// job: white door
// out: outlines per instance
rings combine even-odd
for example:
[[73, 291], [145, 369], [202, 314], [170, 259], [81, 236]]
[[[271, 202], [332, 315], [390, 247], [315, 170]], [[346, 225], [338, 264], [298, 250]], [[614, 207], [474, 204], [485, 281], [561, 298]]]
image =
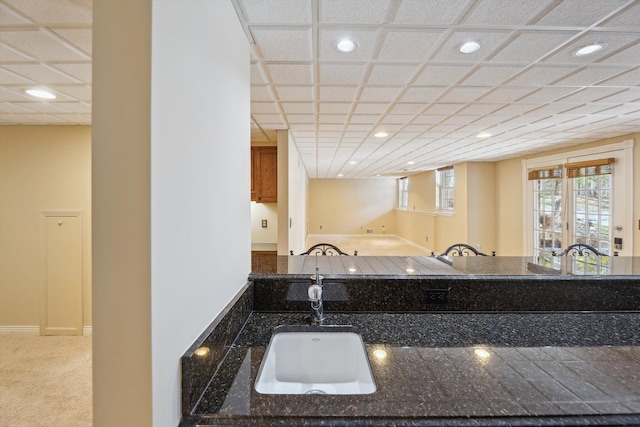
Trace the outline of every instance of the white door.
[[82, 218], [81, 212], [42, 212], [41, 220], [43, 237], [42, 250], [42, 269], [43, 285], [41, 295], [41, 310], [40, 335], [82, 335], [83, 320], [82, 315]]
[[[573, 243], [585, 243], [598, 248], [601, 252], [612, 254], [617, 251], [620, 256], [631, 255], [632, 250], [630, 246], [632, 238], [630, 220], [627, 216], [627, 181], [626, 176], [624, 150], [619, 150], [606, 153], [606, 158], [615, 159], [611, 165], [611, 173], [568, 179], [567, 206], [568, 215], [567, 238], [565, 247]], [[579, 163], [603, 159], [602, 154], [568, 158], [568, 163]]]

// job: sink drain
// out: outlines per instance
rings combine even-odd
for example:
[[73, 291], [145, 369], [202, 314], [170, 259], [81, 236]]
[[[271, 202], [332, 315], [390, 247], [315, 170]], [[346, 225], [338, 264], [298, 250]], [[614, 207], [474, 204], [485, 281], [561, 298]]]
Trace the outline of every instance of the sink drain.
[[317, 389], [312, 389], [305, 392], [305, 394], [318, 395], [325, 395], [327, 394], [325, 391]]

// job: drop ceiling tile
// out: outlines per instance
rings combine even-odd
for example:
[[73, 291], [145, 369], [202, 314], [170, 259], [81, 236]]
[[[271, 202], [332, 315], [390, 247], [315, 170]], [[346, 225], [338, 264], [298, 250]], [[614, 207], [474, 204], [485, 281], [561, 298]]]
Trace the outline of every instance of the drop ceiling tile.
[[574, 87], [554, 87], [542, 87], [519, 99], [518, 102], [535, 103], [546, 103], [551, 102], [569, 94], [576, 91], [578, 89]]
[[400, 101], [409, 103], [413, 102], [426, 104], [433, 101], [437, 99], [445, 92], [446, 88], [442, 87], [428, 87], [412, 86], [405, 92]]
[[384, 116], [383, 117], [380, 123], [383, 124], [404, 124], [411, 120], [413, 116], [412, 114], [388, 114]]
[[[316, 125], [314, 124], [290, 124], [290, 129], [295, 132], [300, 131], [315, 131]], [[298, 140], [298, 142], [303, 142], [299, 140]]]
[[380, 116], [375, 114], [371, 115], [359, 114], [355, 114], [350, 117], [349, 123], [358, 124], [364, 124], [373, 125], [379, 120]]
[[609, 78], [622, 72], [624, 68], [619, 67], [617, 68], [586, 68], [557, 82], [557, 84], [565, 86], [575, 86], [582, 87], [595, 85], [597, 83]]
[[36, 83], [36, 81], [27, 78], [9, 70], [4, 69], [0, 67], [0, 84], [5, 85], [14, 85], [18, 84], [25, 85], [31, 85]]
[[264, 57], [268, 61], [310, 61], [313, 59], [311, 29], [278, 29], [261, 27], [251, 29], [253, 35]]
[[602, 25], [605, 27], [620, 27], [637, 28], [638, 22], [640, 22], [640, 4], [637, 3], [632, 6], [626, 9], [625, 11], [609, 20]]
[[[332, 138], [339, 138], [344, 127], [344, 124], [318, 124], [318, 137], [326, 137], [327, 135], [326, 131], [331, 131], [336, 133], [328, 134]], [[335, 140], [332, 142], [335, 143]]]
[[620, 102], [625, 103], [629, 103], [638, 102], [640, 98], [640, 87], [635, 88], [631, 88], [623, 90], [609, 96], [599, 99], [599, 102], [608, 103], [618, 103]]
[[427, 109], [425, 113], [429, 114], [444, 115], [453, 114], [461, 109], [466, 105], [463, 103], [447, 103], [439, 102], [432, 105]]
[[89, 55], [91, 54], [92, 50], [92, 30], [89, 28], [53, 28], [52, 30], [58, 35], [73, 45]]
[[38, 58], [43, 61], [48, 61], [52, 60], [59, 61], [81, 61], [91, 59], [88, 55], [83, 53], [44, 30], [27, 30], [23, 31], [4, 31], [0, 32], [0, 41], [18, 50], [27, 54]]
[[281, 116], [277, 114], [252, 114], [253, 118], [257, 121], [262, 124], [268, 124], [279, 125], [284, 124], [284, 121], [283, 121]]
[[310, 102], [282, 102], [282, 108], [286, 114], [305, 114], [314, 113], [315, 109], [314, 107], [314, 103]]
[[319, 23], [338, 23], [361, 24], [382, 24], [389, 7], [389, 0], [321, 0], [319, 3]]
[[395, 114], [408, 114], [412, 115], [416, 114], [420, 112], [425, 108], [429, 101], [425, 102], [415, 103], [399, 103], [395, 104], [390, 113]]
[[447, 0], [445, 8], [440, 2], [427, 2], [423, 0], [404, 0], [400, 5], [393, 21], [394, 23], [407, 24], [422, 24], [426, 23], [435, 24], [452, 24], [456, 22], [458, 18], [468, 5], [469, 0]]
[[327, 101], [350, 102], [354, 99], [358, 86], [320, 86], [319, 100], [324, 102]]
[[12, 9], [1, 3], [0, 4], [0, 16], [2, 17], [0, 20], [0, 25], [5, 26], [21, 25], [25, 25], [32, 24], [32, 21], [16, 12]]
[[377, 57], [377, 60], [386, 61], [422, 62], [427, 60], [437, 44], [443, 33], [442, 31], [433, 30], [429, 31], [389, 31], [386, 35], [383, 44]]
[[[545, 62], [554, 63], [576, 63], [583, 64], [597, 62], [605, 56], [637, 40], [637, 36], [612, 33], [605, 33], [592, 31], [573, 41], [548, 58], [545, 58]], [[596, 43], [604, 43], [605, 47], [601, 50], [590, 55], [578, 57], [574, 55], [575, 51], [583, 47]]]
[[276, 89], [279, 99], [284, 102], [314, 102], [314, 86], [280, 86]]
[[314, 115], [306, 114], [287, 114], [286, 118], [289, 123], [294, 124], [294, 123], [301, 124], [311, 124], [315, 123], [315, 119]]
[[475, 115], [480, 116], [493, 113], [502, 106], [502, 104], [488, 103], [480, 103], [476, 102], [468, 105], [458, 112], [461, 114]]
[[602, 60], [602, 63], [613, 64], [623, 64], [631, 66], [635, 66], [638, 65], [638, 58], [640, 58], [640, 43], [636, 43], [636, 44], [632, 46], [627, 48], [620, 52], [607, 58]]
[[28, 107], [33, 103], [18, 103], [0, 102], [0, 115], [5, 114], [16, 114], [33, 113], [36, 111]]
[[34, 57], [27, 54], [19, 51], [15, 49], [0, 42], [0, 64], [4, 63], [19, 62], [33, 62], [37, 60]]
[[625, 0], [590, 1], [588, 3], [583, 0], [565, 0], [561, 2], [538, 22], [538, 25], [552, 25], [565, 27], [570, 26], [588, 26], [592, 25], [622, 6], [629, 2]]
[[81, 81], [58, 71], [44, 64], [7, 64], [3, 66], [10, 71], [31, 80], [36, 81], [43, 85], [58, 84], [81, 83]]
[[442, 122], [447, 119], [448, 115], [425, 114], [421, 114], [412, 120], [411, 124], [416, 125], [434, 125], [438, 123]]
[[573, 103], [581, 103], [598, 101], [604, 98], [609, 97], [614, 94], [621, 92], [621, 88], [595, 87], [588, 87], [590, 88], [585, 88], [578, 91], [561, 99], [561, 102], [566, 103], [566, 102]]
[[268, 86], [258, 86], [252, 85], [250, 91], [250, 96], [252, 101], [263, 102], [271, 101], [272, 102], [275, 100]]
[[459, 87], [456, 87], [450, 90], [441, 97], [437, 102], [454, 103], [464, 103], [471, 102], [488, 92], [492, 88], [488, 87], [478, 87], [463, 86]]
[[428, 65], [427, 67], [417, 79], [414, 83], [415, 85], [432, 86], [448, 86], [453, 84], [472, 70], [468, 65]]
[[70, 24], [92, 24], [92, 14], [90, 10], [77, 3], [70, 0], [5, 0], [5, 2], [22, 13], [28, 16], [35, 21], [45, 24], [57, 24], [61, 23]]
[[311, 4], [310, 0], [272, 0], [268, 2], [261, 0], [242, 0], [241, 4], [248, 21], [253, 24], [266, 23], [302, 24], [311, 25]]
[[268, 71], [271, 76], [273, 83], [278, 84], [299, 84], [306, 85], [313, 84], [313, 68], [311, 64], [295, 64], [269, 63], [267, 66]]
[[347, 116], [346, 114], [319, 114], [318, 117], [318, 123], [323, 124], [343, 124], [346, 122]]
[[354, 112], [356, 114], [382, 114], [387, 108], [389, 104], [383, 103], [368, 103], [360, 102], [356, 104]]
[[278, 108], [274, 102], [251, 102], [251, 114], [279, 114]]
[[403, 85], [408, 83], [417, 70], [417, 66], [413, 65], [397, 65], [375, 64], [373, 67], [368, 79], [367, 84], [372, 85], [386, 85], [390, 86], [395, 85]]
[[470, 86], [497, 86], [516, 74], [521, 71], [522, 67], [512, 66], [482, 66], [461, 83]]
[[360, 102], [385, 102], [389, 103], [393, 101], [399, 93], [402, 87], [369, 87], [364, 88], [360, 96]]
[[492, 62], [504, 62], [524, 64], [533, 63], [546, 56], [552, 51], [568, 41], [572, 37], [577, 33], [563, 30], [558, 32], [539, 32], [533, 33], [529, 32], [525, 32], [519, 35], [516, 39], [512, 41], [492, 58]]
[[[320, 28], [319, 33], [319, 60], [343, 61], [348, 62], [369, 61], [373, 54], [375, 45], [378, 35], [378, 30], [370, 30], [328, 29]], [[357, 42], [359, 46], [354, 52], [347, 54], [338, 52], [335, 47], [337, 42], [345, 38], [349, 38]]]
[[482, 0], [476, 6], [464, 20], [464, 24], [485, 25], [524, 25], [537, 15], [553, 1], [549, 0], [529, 1], [522, 1], [518, 2], [511, 0]]
[[78, 100], [86, 101], [90, 102], [92, 98], [92, 90], [91, 86], [68, 86], [52, 85], [51, 88], [58, 94], [62, 94], [66, 95], [71, 98]]
[[536, 89], [532, 87], [505, 87], [503, 86], [493, 89], [481, 98], [480, 97], [480, 101], [486, 103], [504, 103], [513, 102], [517, 100], [527, 94]]
[[351, 107], [351, 103], [335, 103], [328, 102], [324, 103], [319, 103], [319, 112], [322, 113], [335, 114], [348, 113]]
[[92, 66], [90, 62], [84, 63], [56, 63], [51, 65], [51, 67], [75, 78], [87, 84], [91, 84], [92, 80]]
[[537, 65], [528, 69], [517, 77], [508, 82], [507, 85], [512, 86], [546, 86], [552, 82], [557, 81], [570, 74], [575, 72], [578, 66], [547, 66]]
[[635, 69], [631, 70], [603, 82], [599, 83], [599, 85], [604, 86], [636, 86], [640, 85], [640, 67]]
[[250, 83], [253, 85], [266, 85], [269, 81], [265, 80], [262, 74], [261, 69], [256, 63], [251, 63], [250, 66]]
[[320, 64], [319, 69], [319, 81], [321, 84], [338, 85], [357, 85], [361, 83], [364, 74], [366, 70], [366, 64]]
[[43, 113], [62, 113], [66, 110], [59, 108], [58, 103], [48, 102], [25, 102], [23, 103], [15, 103], [15, 105], [20, 106], [26, 109], [31, 110], [34, 112]]
[[[442, 61], [475, 63], [485, 58], [504, 42], [510, 35], [512, 31], [504, 31], [495, 30], [491, 31], [457, 31], [450, 36], [436, 55], [433, 60]], [[474, 53], [468, 54], [463, 54], [459, 52], [459, 46], [468, 41], [479, 41], [481, 44], [481, 49]]]

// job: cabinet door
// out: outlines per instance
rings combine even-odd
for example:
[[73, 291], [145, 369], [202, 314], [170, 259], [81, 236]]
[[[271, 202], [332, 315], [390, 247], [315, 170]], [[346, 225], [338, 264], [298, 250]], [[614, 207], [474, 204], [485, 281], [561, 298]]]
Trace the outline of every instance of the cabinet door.
[[260, 159], [259, 153], [259, 149], [255, 147], [251, 147], [251, 201], [256, 202], [258, 199], [258, 194], [257, 188], [258, 182], [258, 178], [260, 174], [260, 167], [259, 163]]
[[273, 147], [260, 147], [259, 150], [259, 175], [257, 181], [257, 202], [268, 203], [273, 203], [277, 202], [277, 148]]

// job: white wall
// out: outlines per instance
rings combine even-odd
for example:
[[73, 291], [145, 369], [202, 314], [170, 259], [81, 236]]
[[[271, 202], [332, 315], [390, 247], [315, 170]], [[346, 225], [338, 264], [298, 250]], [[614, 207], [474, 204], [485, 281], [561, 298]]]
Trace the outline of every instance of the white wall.
[[250, 270], [250, 197], [249, 56], [248, 43], [230, 1], [167, 0], [138, 0], [134, 2], [94, 1], [94, 182], [94, 425], [176, 426], [180, 418], [180, 356], [245, 284]]
[[[278, 207], [277, 203], [261, 203], [251, 202], [251, 240], [252, 244], [277, 244], [278, 232]], [[267, 220], [267, 228], [262, 227], [262, 220]]]
[[309, 182], [306, 170], [298, 151], [290, 134], [289, 139], [288, 168], [289, 216], [291, 219], [291, 225], [288, 238], [289, 250], [293, 250], [295, 254], [306, 251], [306, 240], [308, 224], [307, 208], [308, 206], [308, 192]]

